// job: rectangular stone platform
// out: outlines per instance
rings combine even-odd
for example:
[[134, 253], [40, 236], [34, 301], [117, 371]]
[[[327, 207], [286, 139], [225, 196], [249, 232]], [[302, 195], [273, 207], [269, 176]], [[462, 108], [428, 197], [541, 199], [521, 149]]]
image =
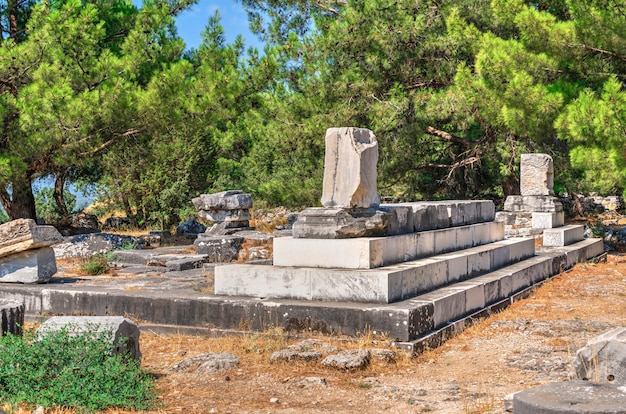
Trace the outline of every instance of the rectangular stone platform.
[[[107, 283], [100, 276], [90, 285], [87, 279], [75, 284], [67, 279], [44, 285], [1, 284], [0, 299], [24, 301], [26, 314], [33, 320], [38, 320], [47, 315], [126, 315], [144, 321], [140, 326], [149, 326], [150, 330], [164, 333], [191, 332], [195, 334], [208, 335], [231, 330], [241, 330], [243, 322], [247, 330], [260, 331], [279, 326], [287, 330], [309, 330], [332, 334], [356, 335], [366, 329], [386, 334], [408, 350], [417, 350], [424, 344], [431, 346], [460, 331], [472, 322], [463, 322], [493, 308], [500, 309], [509, 304], [514, 296], [536, 283], [556, 274], [568, 265], [589, 259], [603, 252], [601, 239], [588, 239], [571, 245], [557, 248], [540, 248], [537, 256], [445, 289], [457, 288], [465, 291], [459, 298], [464, 297], [463, 304], [446, 311], [446, 299], [451, 293], [411, 299], [389, 304], [374, 304], [346, 302], [300, 301], [295, 300], [225, 297], [203, 294], [190, 288], [186, 290], [167, 288], [125, 290], [119, 278], [112, 278]], [[485, 308], [472, 312], [481, 303], [484, 295]]]
[[579, 241], [584, 238], [584, 225], [568, 225], [550, 229], [545, 229], [543, 233], [543, 245], [555, 247], [568, 245]]
[[222, 295], [315, 300], [389, 303], [416, 296], [421, 293], [484, 273], [532, 256], [535, 252], [533, 239], [507, 239], [485, 245], [374, 269], [337, 269], [269, 266], [237, 264], [217, 266], [215, 270], [215, 294]]
[[460, 249], [464, 249], [501, 240], [504, 238], [504, 224], [499, 222], [488, 222], [437, 230], [433, 230], [387, 237], [340, 239], [300, 239], [289, 237], [275, 238], [273, 244], [273, 260], [274, 266], [290, 266], [353, 269], [370, 269], [400, 263]]

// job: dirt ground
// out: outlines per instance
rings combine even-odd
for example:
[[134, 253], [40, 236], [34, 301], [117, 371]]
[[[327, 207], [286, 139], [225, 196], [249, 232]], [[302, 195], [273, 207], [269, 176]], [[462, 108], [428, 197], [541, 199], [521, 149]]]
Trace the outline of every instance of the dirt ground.
[[[551, 382], [571, 379], [571, 367], [575, 352], [591, 338], [618, 326], [626, 326], [626, 254], [608, 255], [607, 263], [581, 264], [547, 282], [530, 297], [517, 302], [502, 312], [480, 322], [440, 347], [413, 358], [399, 350], [395, 363], [376, 361], [362, 371], [345, 372], [323, 367], [319, 362], [270, 363], [270, 354], [300, 340], [278, 330], [261, 334], [250, 333], [242, 336], [216, 339], [180, 336], [166, 337], [153, 334], [141, 334], [143, 365], [158, 378], [162, 407], [154, 413], [379, 413], [504, 413], [503, 399], [507, 394]], [[214, 374], [172, 373], [167, 368], [185, 358], [208, 352], [228, 352], [241, 358], [236, 368]], [[386, 346], [385, 338], [375, 338], [367, 333], [356, 339], [313, 336], [342, 349]]]

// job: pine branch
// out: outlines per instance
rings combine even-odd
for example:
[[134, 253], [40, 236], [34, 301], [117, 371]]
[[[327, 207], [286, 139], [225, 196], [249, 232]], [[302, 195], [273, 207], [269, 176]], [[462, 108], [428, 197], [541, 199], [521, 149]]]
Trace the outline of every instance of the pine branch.
[[472, 144], [468, 141], [444, 131], [438, 130], [431, 126], [426, 126], [425, 132], [430, 135], [445, 139], [446, 140], [469, 148]]

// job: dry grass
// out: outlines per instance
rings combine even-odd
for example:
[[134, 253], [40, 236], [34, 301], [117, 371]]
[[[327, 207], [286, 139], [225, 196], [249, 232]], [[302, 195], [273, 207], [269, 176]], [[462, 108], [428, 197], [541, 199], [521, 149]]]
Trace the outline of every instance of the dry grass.
[[[545, 347], [570, 359], [586, 336], [568, 331], [544, 337], [532, 331], [521, 333], [504, 322], [529, 321], [546, 324], [574, 321], [606, 322], [615, 325], [626, 325], [626, 301], [622, 295], [626, 290], [626, 256], [609, 256], [608, 263], [579, 265], [545, 283], [529, 298], [519, 301], [500, 313], [478, 322], [438, 348], [412, 358], [401, 351], [393, 364], [375, 360], [364, 371], [344, 372], [326, 368], [315, 362], [281, 363], [270, 364], [270, 353], [301, 340], [279, 329], [269, 329], [264, 333], [247, 332], [241, 335], [216, 338], [176, 335], [167, 337], [151, 333], [141, 334], [142, 365], [156, 375], [163, 407], [153, 413], [208, 413], [212, 408], [219, 412], [254, 412], [315, 413], [319, 412], [368, 413], [384, 411], [397, 413], [412, 412], [463, 413], [468, 414], [503, 413], [501, 398], [508, 393], [542, 384], [536, 372], [510, 366], [506, 361], [529, 358], [536, 347]], [[208, 352], [231, 353], [240, 357], [239, 367], [227, 371], [203, 375], [170, 373], [167, 368], [185, 358]], [[311, 336], [343, 349], [389, 346], [389, 339], [367, 329], [357, 338], [333, 336]], [[328, 385], [315, 388], [302, 388], [296, 384], [306, 377], [322, 377]], [[66, 414], [72, 411], [59, 409], [45, 413]], [[105, 413], [128, 414], [120, 410], [109, 410]], [[27, 409], [12, 411], [20, 414], [33, 411]], [[270, 398], [279, 398], [279, 404], [271, 404]], [[242, 320], [241, 329], [246, 330], [246, 323]]]

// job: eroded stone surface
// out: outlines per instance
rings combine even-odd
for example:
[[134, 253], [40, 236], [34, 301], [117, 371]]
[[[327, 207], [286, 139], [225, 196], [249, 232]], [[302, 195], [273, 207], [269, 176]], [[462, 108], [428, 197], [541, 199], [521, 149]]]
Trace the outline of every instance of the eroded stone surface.
[[620, 385], [626, 385], [626, 327], [620, 327], [607, 332], [588, 341], [587, 345], [577, 351], [574, 363], [574, 367], [577, 378], [602, 383], [610, 383]]
[[63, 237], [53, 226], [41, 225], [37, 225], [35, 221], [31, 219], [16, 219], [0, 225], [0, 257], [3, 257], [28, 250], [51, 246], [63, 241]]
[[387, 234], [391, 225], [389, 214], [383, 211], [372, 209], [351, 209], [329, 208], [309, 208], [300, 213], [298, 220], [294, 223], [292, 233], [294, 238], [306, 238], [333, 239], [383, 236]]
[[535, 388], [516, 393], [513, 398], [513, 413], [518, 414], [616, 414], [626, 412], [626, 389], [612, 385], [598, 384], [586, 381], [551, 382]]
[[227, 210], [248, 209], [252, 207], [252, 199], [250, 194], [246, 194], [239, 190], [231, 190], [222, 192], [210, 194], [203, 194], [196, 198], [192, 199], [192, 202], [197, 210]]
[[24, 251], [23, 252], [0, 258], [0, 282], [23, 283], [29, 284], [32, 283], [47, 283], [57, 271], [55, 256], [53, 249], [50, 246], [37, 249]]
[[322, 203], [323, 207], [348, 208], [368, 208], [377, 206], [380, 202], [377, 187], [377, 173], [376, 166], [378, 159], [378, 146], [376, 138], [373, 132], [367, 129], [351, 127], [347, 128], [329, 128], [326, 133], [325, 144], [326, 145], [324, 171]]
[[522, 154], [520, 166], [520, 192], [522, 196], [539, 196], [554, 195], [553, 187], [554, 183], [554, 177], [553, 160], [548, 154], [533, 153], [531, 154]]
[[342, 351], [337, 354], [327, 356], [321, 363], [322, 365], [333, 368], [344, 370], [354, 370], [363, 369], [370, 365], [371, 357], [369, 350], [360, 349], [358, 350], [350, 350]]
[[240, 360], [238, 356], [226, 353], [205, 353], [193, 357], [187, 358], [180, 362], [170, 367], [168, 371], [182, 373], [214, 373], [230, 369], [238, 365]]

